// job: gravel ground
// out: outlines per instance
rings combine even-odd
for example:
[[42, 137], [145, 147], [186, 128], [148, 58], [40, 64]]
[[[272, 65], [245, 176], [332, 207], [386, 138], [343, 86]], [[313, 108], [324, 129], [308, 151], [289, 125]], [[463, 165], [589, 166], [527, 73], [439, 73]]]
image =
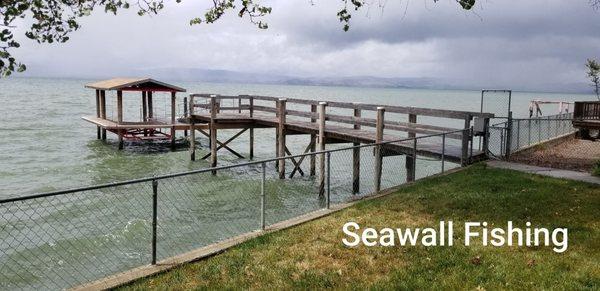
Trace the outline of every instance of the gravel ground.
[[585, 172], [590, 172], [596, 162], [600, 160], [600, 140], [593, 141], [585, 140], [573, 139], [560, 144], [549, 147], [543, 145], [537, 148], [533, 153], [530, 151], [526, 153], [513, 155], [510, 160], [516, 162], [545, 167], [573, 170]]

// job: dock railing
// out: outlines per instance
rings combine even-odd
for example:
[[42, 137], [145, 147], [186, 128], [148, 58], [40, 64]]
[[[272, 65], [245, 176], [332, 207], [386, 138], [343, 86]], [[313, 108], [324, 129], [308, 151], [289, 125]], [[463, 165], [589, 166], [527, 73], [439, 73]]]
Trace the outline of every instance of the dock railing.
[[[165, 260], [241, 234], [268, 229], [270, 225], [338, 204], [375, 194], [382, 190], [447, 171], [460, 165], [446, 161], [444, 150], [451, 141], [449, 137], [456, 134], [469, 135], [469, 129], [391, 141], [332, 149], [284, 157], [106, 184], [4, 199], [0, 200], [0, 289], [62, 289], [78, 286], [148, 264], [159, 264]], [[314, 169], [289, 166], [284, 174], [288, 176], [296, 174], [298, 178], [281, 180], [275, 164], [284, 160], [293, 165], [306, 158], [315, 158], [317, 166], [326, 169], [322, 177], [313, 177]], [[410, 168], [398, 159], [405, 158], [387, 150], [389, 145], [398, 142], [413, 144], [413, 152], [406, 154], [412, 157], [413, 164]], [[442, 144], [442, 155], [438, 158], [418, 156], [417, 145], [421, 142]], [[359, 173], [353, 171], [352, 159], [347, 158], [358, 152], [361, 156]], [[325, 180], [323, 195], [319, 195], [319, 180]]]
[[[447, 133], [446, 138], [460, 140], [462, 152], [459, 158], [464, 162], [468, 162], [471, 152], [473, 139], [471, 134], [462, 134], [463, 130], [471, 128], [473, 119], [477, 118], [489, 120], [495, 116], [489, 113], [400, 106], [331, 101], [323, 102], [316, 100], [250, 95], [241, 95], [233, 96], [213, 94], [191, 94], [189, 99], [190, 117], [202, 111], [211, 117], [211, 123], [217, 118], [219, 113], [233, 112], [244, 113], [251, 117], [257, 117], [257, 113], [274, 117], [272, 121], [283, 127], [287, 126], [286, 121], [296, 118], [307, 120], [314, 124], [334, 123], [353, 127], [354, 129], [371, 128], [378, 132], [387, 131], [406, 132], [410, 138], [418, 134], [427, 135]], [[438, 118], [459, 120], [460, 127], [456, 128], [420, 123], [417, 120], [420, 115], [429, 118]], [[384, 110], [386, 116], [397, 115], [404, 115], [408, 117], [406, 122], [387, 117], [383, 119], [384, 114], [378, 114], [379, 110]], [[487, 134], [481, 131], [480, 135], [483, 139], [487, 139]], [[278, 158], [285, 155], [276, 149]], [[323, 115], [317, 110], [324, 105]], [[337, 136], [328, 136], [327, 138], [335, 138]], [[195, 155], [191, 153], [193, 160]], [[341, 140], [348, 137], [342, 137]], [[311, 140], [315, 139], [314, 135]]]
[[600, 120], [600, 101], [587, 101], [583, 102], [575, 102], [573, 119], [578, 120]]

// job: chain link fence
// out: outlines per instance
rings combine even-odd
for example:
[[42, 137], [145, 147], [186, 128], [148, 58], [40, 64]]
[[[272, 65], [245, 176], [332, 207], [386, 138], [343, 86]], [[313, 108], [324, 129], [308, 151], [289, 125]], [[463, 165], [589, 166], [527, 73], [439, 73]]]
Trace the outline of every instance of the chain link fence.
[[508, 157], [512, 153], [531, 146], [549, 141], [565, 135], [574, 133], [578, 130], [572, 126], [573, 113], [565, 113], [551, 116], [526, 119], [510, 118], [507, 121], [493, 124], [489, 128], [489, 155], [496, 158], [501, 159]]
[[[241, 234], [259, 230], [276, 223], [337, 204], [363, 197], [384, 189], [443, 172], [460, 165], [446, 161], [445, 149], [452, 143], [446, 133], [383, 143], [333, 149], [325, 151], [169, 175], [9, 199], [0, 200], [0, 289], [62, 289], [77, 286], [131, 269], [185, 253]], [[440, 156], [419, 156], [416, 145], [434, 144], [441, 148]], [[276, 163], [284, 159], [286, 179], [279, 179]], [[391, 145], [395, 143], [407, 145], [402, 152]], [[308, 161], [315, 159], [314, 168]], [[378, 156], [382, 161], [379, 169]]]

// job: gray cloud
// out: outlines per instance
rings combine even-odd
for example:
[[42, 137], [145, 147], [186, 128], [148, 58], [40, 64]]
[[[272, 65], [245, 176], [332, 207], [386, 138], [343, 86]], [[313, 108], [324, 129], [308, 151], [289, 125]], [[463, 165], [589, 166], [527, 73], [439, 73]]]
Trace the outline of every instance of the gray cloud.
[[122, 12], [117, 17], [98, 12], [82, 21], [83, 28], [74, 34], [68, 43], [60, 45], [38, 45], [26, 40], [22, 41], [23, 47], [15, 54], [29, 65], [30, 74], [83, 76], [120, 75], [138, 69], [169, 67], [221, 69], [249, 72], [319, 77], [371, 75], [381, 77], [431, 77], [445, 79], [470, 87], [499, 86], [520, 89], [543, 89], [551, 84], [585, 83], [583, 63], [587, 57], [600, 57], [600, 12], [591, 9], [587, 1], [534, 0], [522, 1], [481, 1], [473, 11], [462, 11], [453, 0], [441, 1], [435, 4], [431, 0], [387, 2], [383, 10], [375, 4], [354, 14], [349, 32], [343, 32], [335, 14], [340, 8], [340, 1], [324, 1], [293, 0], [264, 2], [273, 6], [273, 14], [267, 18], [270, 28], [264, 32], [232, 14], [214, 25], [188, 26], [189, 19], [203, 12], [203, 4], [196, 1], [185, 1], [181, 4], [170, 3], [160, 15], [152, 17], [137, 17], [133, 11]]

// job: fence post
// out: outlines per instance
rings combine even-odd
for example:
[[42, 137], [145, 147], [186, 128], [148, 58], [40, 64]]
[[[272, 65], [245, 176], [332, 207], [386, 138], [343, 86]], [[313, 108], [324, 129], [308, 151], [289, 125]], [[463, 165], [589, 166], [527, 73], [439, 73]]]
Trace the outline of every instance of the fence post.
[[539, 118], [537, 119], [538, 127], [538, 139], [537, 143], [541, 142], [542, 141], [541, 134], [541, 118]]
[[[249, 158], [252, 160], [254, 157], [254, 127], [250, 127], [249, 132]], [[254, 98], [253, 96], [249, 96], [249, 117], [252, 119], [254, 115]]]
[[415, 181], [416, 179], [416, 170], [417, 152], [417, 140], [416, 136], [413, 140], [413, 148], [412, 165], [410, 169], [410, 173], [411, 181]]
[[262, 162], [261, 165], [262, 174], [261, 181], [261, 229], [265, 231], [265, 189], [266, 171], [266, 167], [265, 162]]
[[330, 201], [331, 183], [331, 160], [330, 162], [331, 157], [331, 153], [329, 152], [327, 152], [327, 180], [326, 199], [326, 208], [329, 209], [330, 209]]
[[445, 150], [446, 135], [444, 132], [442, 135], [442, 148], [441, 165], [441, 172], [443, 173], [445, 169]]
[[158, 185], [158, 181], [156, 180], [152, 180], [153, 196], [153, 202], [152, 223], [152, 260], [151, 264], [154, 265], [156, 264], [156, 249], [157, 229], [157, 198], [158, 190], [157, 192]]
[[517, 119], [517, 132], [516, 136], [517, 140], [516, 142], [517, 148], [518, 149], [521, 147], [520, 142], [520, 121], [521, 120]]
[[531, 145], [531, 118], [529, 118], [528, 121], [528, 146]]
[[513, 126], [512, 122], [513, 122], [512, 116], [512, 112], [511, 110], [508, 114], [508, 118], [506, 136], [506, 151], [505, 155], [507, 160], [509, 158], [511, 153], [512, 139], [512, 130]]

